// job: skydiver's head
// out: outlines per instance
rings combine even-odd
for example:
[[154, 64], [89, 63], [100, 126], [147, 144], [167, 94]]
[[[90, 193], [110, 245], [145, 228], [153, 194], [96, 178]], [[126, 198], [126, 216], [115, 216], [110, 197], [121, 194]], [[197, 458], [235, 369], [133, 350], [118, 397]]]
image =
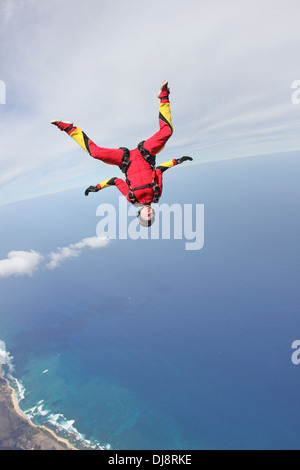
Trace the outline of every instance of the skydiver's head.
[[155, 212], [153, 208], [152, 208], [150, 204], [146, 204], [148, 205], [141, 206], [143, 207], [138, 211], [137, 216], [141, 225], [145, 227], [149, 227], [154, 223], [155, 219]]

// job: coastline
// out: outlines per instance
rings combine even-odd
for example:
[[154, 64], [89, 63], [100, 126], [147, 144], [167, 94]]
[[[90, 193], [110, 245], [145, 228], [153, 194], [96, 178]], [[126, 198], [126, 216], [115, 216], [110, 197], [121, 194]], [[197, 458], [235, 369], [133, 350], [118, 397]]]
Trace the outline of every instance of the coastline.
[[[2, 376], [2, 369], [0, 363], [0, 404], [5, 412], [14, 414], [19, 419], [13, 420], [15, 423], [15, 427], [11, 426], [4, 426], [4, 431], [12, 434], [13, 435], [17, 428], [22, 428], [23, 435], [21, 437], [21, 449], [25, 450], [37, 448], [40, 450], [77, 450], [68, 440], [59, 437], [51, 430], [44, 426], [36, 426], [27, 418], [20, 408], [18, 402], [15, 391], [10, 385], [7, 379]], [[0, 445], [2, 439], [0, 434]], [[0, 432], [3, 431], [1, 428]]]
[[[24, 419], [33, 427], [40, 430], [50, 434], [55, 440], [61, 443], [66, 445], [68, 448], [68, 450], [78, 450], [72, 445], [71, 445], [67, 439], [61, 438], [56, 435], [55, 432], [45, 426], [38, 426], [33, 424], [26, 416], [22, 411], [19, 406], [18, 401], [16, 397], [16, 392], [9, 384], [7, 380], [8, 386], [8, 387], [11, 391], [11, 397], [14, 409], [17, 414]], [[1, 371], [0, 373], [0, 378], [1, 376]]]

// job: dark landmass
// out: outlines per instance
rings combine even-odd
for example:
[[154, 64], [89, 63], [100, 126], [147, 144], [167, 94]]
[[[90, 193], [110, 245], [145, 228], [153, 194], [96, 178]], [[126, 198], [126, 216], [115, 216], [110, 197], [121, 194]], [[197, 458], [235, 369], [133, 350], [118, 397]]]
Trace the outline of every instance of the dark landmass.
[[18, 408], [14, 394], [14, 390], [10, 387], [8, 381], [2, 377], [1, 364], [0, 366], [0, 450], [76, 450], [66, 441], [60, 440], [55, 434], [43, 427], [34, 426], [22, 413]]

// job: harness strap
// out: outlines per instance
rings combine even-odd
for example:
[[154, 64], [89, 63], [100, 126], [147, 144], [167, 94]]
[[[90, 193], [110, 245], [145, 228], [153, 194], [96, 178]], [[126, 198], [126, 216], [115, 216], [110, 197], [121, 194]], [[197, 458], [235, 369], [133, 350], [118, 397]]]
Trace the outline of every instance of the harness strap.
[[[131, 163], [130, 158], [130, 152], [128, 148], [124, 147], [120, 147], [121, 150], [123, 150], [122, 163], [119, 167], [126, 177], [126, 181], [129, 187], [129, 198], [133, 204], [139, 203], [134, 193], [136, 190], [144, 189], [149, 187], [153, 187], [153, 202], [156, 203], [159, 201], [160, 195], [160, 190], [159, 186], [156, 181], [155, 177], [153, 178], [153, 182], [135, 188], [131, 188], [130, 183], [127, 177], [127, 172], [129, 167]], [[150, 165], [153, 171], [155, 171], [155, 165], [156, 155], [151, 155], [149, 151], [143, 146], [144, 140], [138, 144], [138, 149], [143, 157]]]
[[156, 155], [151, 155], [149, 151], [143, 145], [145, 141], [143, 141], [138, 144], [138, 149], [143, 157], [150, 165], [153, 171], [154, 169], [155, 171], [156, 159]]
[[135, 191], [146, 188], [151, 187], [153, 187], [153, 203], [158, 203], [158, 202], [160, 198], [160, 190], [159, 186], [156, 181], [155, 179], [152, 183], [146, 184], [135, 188], [131, 188], [129, 184], [129, 196], [130, 200], [134, 203], [138, 203], [137, 199], [134, 193]]
[[120, 168], [122, 172], [126, 174], [130, 165], [131, 162], [129, 156], [130, 158], [130, 152], [128, 148], [124, 147], [120, 147], [121, 150], [123, 150], [122, 163], [119, 168]]
[[128, 180], [126, 180], [129, 187], [129, 193], [128, 193], [130, 201], [134, 204], [139, 204], [139, 202], [136, 197], [134, 193], [134, 192], [138, 190], [143, 189], [154, 186], [154, 183], [151, 183], [140, 186], [135, 188], [131, 188], [130, 183]]
[[131, 192], [132, 190], [133, 192], [138, 190], [154, 186], [155, 183], [151, 182], [153, 183], [149, 183], [135, 188], [131, 188]]

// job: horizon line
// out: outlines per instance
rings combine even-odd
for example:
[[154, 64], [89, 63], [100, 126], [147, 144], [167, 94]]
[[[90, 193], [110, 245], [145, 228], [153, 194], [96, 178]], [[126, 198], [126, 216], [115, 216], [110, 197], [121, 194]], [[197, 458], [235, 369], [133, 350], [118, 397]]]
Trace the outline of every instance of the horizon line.
[[[291, 150], [276, 152], [262, 153], [253, 154], [249, 155], [231, 156], [220, 158], [210, 159], [199, 161], [194, 161], [185, 166], [186, 167], [205, 164], [216, 163], [233, 160], [250, 158], [261, 157], [268, 157], [277, 156], [285, 154], [290, 154], [300, 152], [300, 148], [296, 150]], [[71, 185], [65, 189], [61, 188], [59, 189], [55, 189], [44, 192], [38, 194], [25, 196], [21, 198], [3, 202], [0, 201], [0, 207], [6, 206], [10, 204], [13, 204], [41, 197], [44, 197], [73, 190], [81, 187], [81, 185], [76, 183], [77, 184]]]

